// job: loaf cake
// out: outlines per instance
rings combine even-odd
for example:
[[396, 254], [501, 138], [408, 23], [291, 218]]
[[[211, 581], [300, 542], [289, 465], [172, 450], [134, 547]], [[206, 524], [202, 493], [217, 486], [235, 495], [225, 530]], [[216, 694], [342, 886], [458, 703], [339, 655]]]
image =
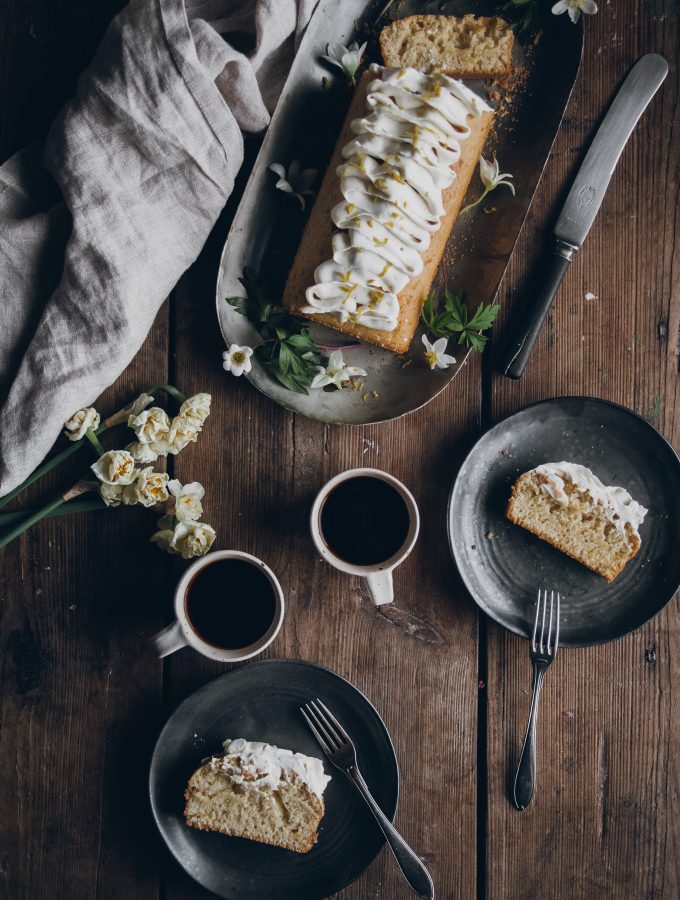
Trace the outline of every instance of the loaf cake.
[[621, 572], [629, 560], [638, 552], [641, 543], [638, 529], [648, 511], [633, 499], [624, 488], [604, 485], [587, 467], [573, 463], [561, 462], [541, 465], [519, 476], [513, 486], [506, 513], [509, 520], [523, 527], [581, 563], [610, 582]]
[[224, 741], [224, 752], [205, 761], [190, 778], [185, 793], [184, 815], [187, 825], [196, 829], [214, 831], [284, 848], [301, 853], [309, 852], [316, 842], [318, 827], [324, 813], [323, 793], [331, 777], [325, 775], [321, 760], [263, 743], [239, 739]]
[[412, 68], [384, 68], [374, 65], [362, 75], [335, 150], [308, 221], [283, 293], [283, 306], [293, 313], [396, 352], [407, 351], [419, 320], [420, 314], [494, 117], [490, 107], [464, 84], [440, 73], [427, 74]]
[[427, 72], [438, 71], [453, 77], [498, 77], [509, 73], [512, 65], [513, 31], [507, 22], [497, 17], [479, 17], [469, 14], [459, 18], [450, 16], [419, 14], [396, 20], [381, 31], [379, 42], [384, 64], [390, 67], [413, 67]]

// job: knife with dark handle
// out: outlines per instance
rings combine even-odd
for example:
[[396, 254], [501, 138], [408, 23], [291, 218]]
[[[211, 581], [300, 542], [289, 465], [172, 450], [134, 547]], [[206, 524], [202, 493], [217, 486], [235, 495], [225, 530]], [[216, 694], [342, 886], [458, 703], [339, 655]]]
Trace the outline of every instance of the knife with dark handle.
[[553, 257], [537, 294], [527, 307], [524, 320], [511, 343], [510, 349], [500, 371], [516, 380], [522, 376], [530, 354], [574, 253], [580, 249], [594, 221], [621, 153], [640, 117], [667, 75], [669, 63], [658, 54], [649, 54], [642, 57], [633, 67], [620, 88], [594, 138], [577, 175], [555, 227], [556, 242]]

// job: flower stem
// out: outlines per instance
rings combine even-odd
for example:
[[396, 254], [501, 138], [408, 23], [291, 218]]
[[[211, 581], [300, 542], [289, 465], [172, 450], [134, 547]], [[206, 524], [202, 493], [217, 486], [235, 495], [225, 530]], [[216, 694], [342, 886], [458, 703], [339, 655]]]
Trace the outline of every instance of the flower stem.
[[62, 494], [27, 517], [0, 539], [0, 549], [4, 548], [16, 538], [26, 531], [32, 526], [48, 515], [53, 513], [57, 509], [65, 502]]
[[478, 199], [473, 202], [469, 204], [461, 210], [460, 209], [459, 215], [464, 213], [473, 208], [483, 201], [491, 189], [485, 188], [483, 192]]
[[[91, 511], [102, 510], [107, 509], [106, 505], [98, 498], [88, 499], [66, 502], [45, 515], [45, 518], [49, 518]], [[28, 515], [33, 515], [37, 510], [22, 510], [0, 513], [0, 527], [8, 526], [15, 522], [22, 520]]]
[[101, 457], [105, 452], [101, 444], [92, 430], [87, 430], [85, 436], [89, 441], [97, 452], [99, 458]]
[[[84, 444], [82, 440], [72, 443], [62, 451], [39, 467], [19, 485], [0, 499], [0, 509], [8, 503], [29, 486], [34, 483], [70, 456], [79, 451]], [[98, 435], [107, 430], [107, 426], [103, 423], [94, 433]]]

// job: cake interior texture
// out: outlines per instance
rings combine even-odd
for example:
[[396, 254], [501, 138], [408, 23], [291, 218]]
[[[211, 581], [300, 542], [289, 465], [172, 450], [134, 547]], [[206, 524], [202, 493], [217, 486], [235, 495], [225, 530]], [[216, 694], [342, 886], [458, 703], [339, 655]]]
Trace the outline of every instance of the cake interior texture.
[[507, 518], [541, 538], [611, 582], [640, 548], [640, 537], [628, 522], [619, 529], [605, 508], [587, 492], [565, 479], [563, 489], [569, 503], [558, 502], [543, 487], [549, 481], [545, 474], [533, 470], [520, 476], [515, 483], [507, 511]]
[[192, 777], [186, 792], [185, 818], [189, 826], [199, 829], [216, 831], [227, 835], [238, 836], [303, 853], [308, 852], [316, 842], [318, 826], [324, 812], [323, 801], [309, 790], [294, 772], [284, 778], [275, 790], [267, 785], [255, 787], [245, 782], [238, 784], [231, 780], [227, 774], [205, 763]]
[[507, 73], [511, 67], [514, 36], [511, 28], [503, 19], [495, 17], [476, 17], [470, 13], [460, 18], [449, 16], [424, 14], [411, 16], [394, 22], [383, 29], [380, 39], [381, 52], [386, 65], [412, 67], [427, 71], [438, 70], [455, 77], [488, 77]]

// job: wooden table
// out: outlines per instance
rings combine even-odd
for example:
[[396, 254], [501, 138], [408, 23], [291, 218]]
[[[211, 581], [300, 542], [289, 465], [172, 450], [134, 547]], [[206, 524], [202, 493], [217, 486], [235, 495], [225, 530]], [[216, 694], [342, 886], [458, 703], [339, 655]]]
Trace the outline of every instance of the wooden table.
[[[450, 557], [444, 524], [448, 489], [462, 458], [480, 432], [504, 415], [540, 398], [585, 393], [619, 402], [641, 413], [680, 448], [679, 378], [680, 270], [678, 240], [678, 0], [602, 1], [601, 12], [587, 21], [584, 63], [567, 115], [501, 291], [504, 311], [496, 333], [504, 332], [546, 238], [557, 204], [605, 107], [628, 68], [645, 51], [661, 52], [672, 64], [669, 76], [626, 149], [590, 237], [570, 270], [523, 381], [515, 384], [498, 375], [496, 347], [474, 357], [451, 386], [424, 410], [389, 424], [359, 429], [332, 427], [292, 416], [220, 368], [222, 346], [213, 309], [215, 265], [236, 201], [231, 201], [199, 261], [164, 305], [138, 357], [97, 405], [107, 414], [144, 387], [167, 379], [187, 393], [210, 391], [214, 409], [200, 441], [176, 459], [175, 476], [207, 485], [206, 518], [218, 528], [217, 546], [245, 549], [265, 559], [279, 575], [288, 597], [287, 621], [268, 655], [316, 661], [351, 679], [377, 705], [393, 736], [404, 779], [396, 824], [428, 862], [440, 898], [674, 898], [680, 895], [679, 759], [680, 613], [676, 602], [635, 634], [602, 648], [561, 653], [546, 684], [540, 724], [539, 791], [530, 809], [519, 815], [508, 801], [508, 785], [526, 721], [530, 672], [526, 643], [484, 620], [463, 588]], [[146, 788], [150, 752], [163, 721], [179, 702], [225, 668], [185, 650], [161, 664], [149, 649], [148, 637], [169, 619], [172, 586], [184, 564], [148, 547], [148, 513], [123, 509], [45, 522], [3, 553], [1, 568], [0, 896], [11, 899], [180, 900], [208, 897], [169, 858], [151, 821]], [[342, 576], [317, 559], [306, 529], [311, 498], [325, 479], [344, 468], [364, 464], [384, 467], [409, 484], [422, 510], [422, 534], [415, 551], [396, 575], [397, 604], [433, 628], [436, 640], [417, 640], [377, 615], [358, 580]], [[0, 6], [0, 134], [2, 158], [45, 131], [122, 1], [29, 0]], [[344, 900], [410, 897], [386, 850], [367, 873], [341, 895]], [[51, 486], [68, 483], [64, 470]]]

